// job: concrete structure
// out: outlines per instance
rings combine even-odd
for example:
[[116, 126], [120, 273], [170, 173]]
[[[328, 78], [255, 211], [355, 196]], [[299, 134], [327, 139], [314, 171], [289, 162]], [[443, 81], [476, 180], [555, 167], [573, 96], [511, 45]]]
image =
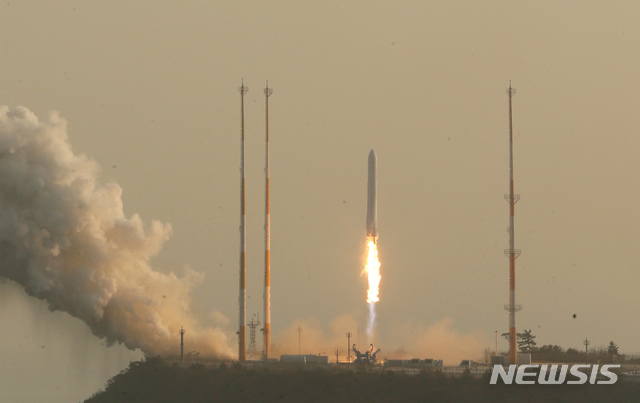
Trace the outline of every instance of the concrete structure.
[[297, 355], [281, 355], [280, 362], [282, 364], [315, 365], [329, 365], [329, 357], [323, 355], [299, 354]]
[[414, 358], [412, 359], [385, 359], [383, 366], [386, 367], [412, 368], [443, 368], [443, 361], [434, 359], [424, 359]]

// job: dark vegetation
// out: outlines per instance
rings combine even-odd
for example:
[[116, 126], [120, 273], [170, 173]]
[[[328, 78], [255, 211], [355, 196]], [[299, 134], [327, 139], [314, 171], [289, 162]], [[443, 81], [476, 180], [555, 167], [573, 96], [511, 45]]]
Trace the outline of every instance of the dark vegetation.
[[86, 401], [90, 403], [119, 402], [297, 402], [512, 402], [637, 402], [640, 396], [640, 382], [627, 382], [620, 380], [615, 385], [489, 385], [489, 376], [478, 378], [466, 375], [456, 377], [435, 373], [424, 373], [415, 375], [387, 372], [356, 372], [342, 369], [264, 368], [252, 370], [240, 368], [237, 364], [229, 366], [224, 364], [216, 368], [195, 365], [187, 368], [167, 364], [157, 357], [140, 362], [136, 362], [109, 381], [105, 390], [98, 393]]
[[[612, 341], [606, 346], [592, 346], [588, 350], [588, 355], [585, 349], [568, 348], [566, 350], [560, 346], [551, 344], [538, 347], [535, 339], [536, 337], [531, 330], [525, 330], [521, 333], [517, 333], [517, 341], [518, 349], [523, 353], [530, 353], [532, 361], [538, 363], [543, 362], [566, 363], [582, 363], [587, 362], [591, 364], [640, 364], [640, 355], [636, 354], [632, 355], [619, 354], [619, 347]], [[503, 333], [502, 336], [508, 336], [508, 333]]]

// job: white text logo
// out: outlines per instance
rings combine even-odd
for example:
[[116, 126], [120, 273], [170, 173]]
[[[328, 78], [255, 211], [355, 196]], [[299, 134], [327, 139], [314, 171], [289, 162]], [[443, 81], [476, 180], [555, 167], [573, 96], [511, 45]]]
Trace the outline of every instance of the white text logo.
[[507, 385], [513, 384], [515, 377], [515, 383], [519, 385], [532, 384], [564, 384], [568, 373], [575, 379], [571, 379], [566, 382], [568, 384], [584, 384], [588, 382], [591, 384], [614, 384], [618, 379], [617, 375], [608, 370], [612, 368], [620, 368], [620, 365], [577, 365], [544, 365], [512, 365], [508, 366], [508, 372], [502, 365], [495, 365], [491, 374], [490, 384], [495, 385], [499, 377]]

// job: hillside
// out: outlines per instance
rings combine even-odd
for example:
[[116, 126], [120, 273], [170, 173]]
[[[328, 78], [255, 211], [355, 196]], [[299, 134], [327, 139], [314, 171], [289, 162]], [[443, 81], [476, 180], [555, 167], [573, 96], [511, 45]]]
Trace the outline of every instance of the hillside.
[[87, 399], [87, 403], [144, 402], [412, 402], [432, 401], [437, 402], [473, 401], [478, 402], [598, 402], [605, 401], [628, 402], [636, 401], [640, 395], [640, 383], [619, 381], [616, 385], [559, 385], [549, 386], [539, 385], [523, 386], [489, 385], [488, 378], [474, 378], [470, 376], [454, 377], [437, 374], [408, 375], [386, 372], [378, 373], [337, 370], [270, 369], [250, 370], [236, 366], [215, 368], [200, 366], [181, 368], [177, 365], [169, 365], [156, 357], [142, 362], [133, 362], [129, 368], [110, 380], [104, 390]]

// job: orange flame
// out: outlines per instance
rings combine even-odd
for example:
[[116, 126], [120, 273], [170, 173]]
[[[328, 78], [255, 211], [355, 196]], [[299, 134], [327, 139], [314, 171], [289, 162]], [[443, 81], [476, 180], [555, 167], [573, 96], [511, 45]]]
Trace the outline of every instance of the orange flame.
[[380, 267], [381, 265], [378, 258], [378, 252], [376, 240], [372, 237], [367, 237], [367, 258], [366, 265], [362, 273], [367, 275], [369, 287], [367, 291], [367, 303], [371, 304], [379, 301], [379, 285], [381, 280]]

